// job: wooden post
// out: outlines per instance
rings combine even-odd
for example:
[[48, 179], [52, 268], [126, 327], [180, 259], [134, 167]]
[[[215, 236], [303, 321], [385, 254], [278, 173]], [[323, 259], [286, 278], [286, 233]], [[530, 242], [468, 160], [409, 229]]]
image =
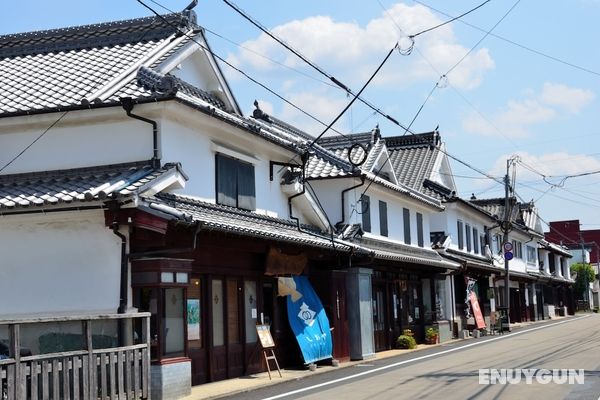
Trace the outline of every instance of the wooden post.
[[[23, 388], [21, 384], [21, 376], [24, 372], [22, 369], [20, 359], [20, 326], [17, 324], [9, 325], [10, 337], [10, 355], [15, 361], [15, 365], [14, 380], [13, 384], [14, 392], [15, 399], [19, 399], [26, 396], [22, 396]], [[10, 393], [9, 396], [10, 399]]]
[[92, 329], [92, 321], [90, 320], [83, 321], [85, 334], [85, 338], [86, 348], [88, 353], [87, 356], [88, 360], [87, 365], [87, 371], [81, 371], [88, 375], [87, 383], [89, 384], [87, 388], [84, 387], [84, 395], [91, 400], [97, 398], [97, 394], [95, 391], [95, 381], [94, 376], [95, 374], [96, 364], [93, 352]]
[[150, 370], [151, 347], [150, 342], [151, 339], [150, 334], [150, 316], [145, 316], [147, 317], [143, 317], [142, 332], [142, 341], [146, 344], [146, 348], [142, 352], [142, 380], [143, 378], [142, 387], [142, 394], [143, 398], [150, 399], [151, 397], [151, 387], [149, 383], [151, 371]]

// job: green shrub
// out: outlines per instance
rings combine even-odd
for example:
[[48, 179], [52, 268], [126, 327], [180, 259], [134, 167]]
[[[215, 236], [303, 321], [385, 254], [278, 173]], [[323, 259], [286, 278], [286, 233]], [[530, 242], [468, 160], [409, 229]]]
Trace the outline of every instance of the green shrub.
[[403, 335], [406, 336], [414, 337], [414, 334], [411, 329], [404, 329], [403, 331]]
[[416, 348], [417, 345], [415, 340], [413, 336], [405, 335], [400, 335], [397, 339], [396, 344], [398, 348], [403, 349], [412, 349]]

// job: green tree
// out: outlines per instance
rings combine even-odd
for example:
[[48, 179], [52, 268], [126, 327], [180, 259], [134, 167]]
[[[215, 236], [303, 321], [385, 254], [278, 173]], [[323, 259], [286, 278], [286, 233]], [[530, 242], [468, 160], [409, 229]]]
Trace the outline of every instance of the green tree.
[[570, 266], [572, 276], [575, 276], [574, 290], [577, 296], [582, 299], [587, 300], [586, 294], [588, 291], [589, 283], [595, 281], [595, 272], [591, 265], [586, 263], [577, 263]]

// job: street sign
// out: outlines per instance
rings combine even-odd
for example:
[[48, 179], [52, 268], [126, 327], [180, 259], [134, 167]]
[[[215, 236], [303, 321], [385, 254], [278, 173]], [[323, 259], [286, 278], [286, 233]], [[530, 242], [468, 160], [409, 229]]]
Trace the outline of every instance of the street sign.
[[504, 259], [507, 260], [512, 260], [513, 258], [513, 253], [509, 251], [506, 251], [504, 254]]
[[507, 242], [503, 243], [503, 248], [505, 252], [511, 252], [513, 250], [513, 246], [511, 242]]

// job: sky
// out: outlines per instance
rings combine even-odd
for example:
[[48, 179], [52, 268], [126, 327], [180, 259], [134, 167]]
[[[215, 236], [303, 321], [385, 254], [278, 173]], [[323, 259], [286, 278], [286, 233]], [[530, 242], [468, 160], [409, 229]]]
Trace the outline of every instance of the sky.
[[[502, 180], [510, 157], [520, 160], [511, 168], [517, 195], [524, 201], [534, 200], [544, 221], [579, 219], [583, 229], [600, 229], [600, 173], [579, 177], [564, 177], [600, 170], [599, 125], [600, 97], [600, 54], [598, 50], [600, 0], [492, 0], [458, 20], [414, 37], [411, 51], [408, 37], [449, 20], [481, 4], [483, 0], [444, 1], [440, 0], [405, 1], [379, 0], [278, 1], [234, 0], [239, 7], [330, 75], [358, 93], [391, 49], [398, 46], [360, 96], [402, 124], [417, 133], [438, 129], [448, 153], [475, 169], [451, 160], [459, 195], [468, 199], [473, 193], [477, 198], [504, 197], [504, 187], [489, 176]], [[251, 24], [221, 0], [200, 0], [195, 11], [214, 52], [325, 124], [329, 124], [353, 98]], [[151, 12], [135, 0], [23, 0], [0, 3], [0, 34], [7, 34], [149, 16]], [[228, 67], [221, 66], [245, 115], [251, 115], [255, 98], [263, 110], [296, 126], [317, 137], [324, 127]], [[342, 133], [368, 132], [379, 124], [383, 137], [411, 134], [356, 101], [333, 128]], [[144, 0], [150, 6], [163, 13], [185, 9], [190, 0]]]

